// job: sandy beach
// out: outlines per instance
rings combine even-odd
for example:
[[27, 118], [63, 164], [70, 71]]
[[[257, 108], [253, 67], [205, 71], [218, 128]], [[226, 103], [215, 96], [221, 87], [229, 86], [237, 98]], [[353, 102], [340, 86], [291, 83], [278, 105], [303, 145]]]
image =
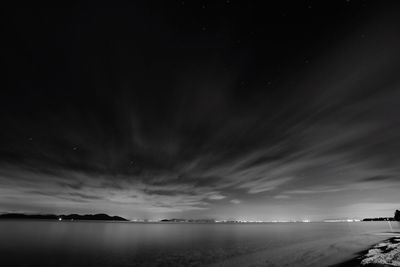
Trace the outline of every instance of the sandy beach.
[[400, 236], [397, 232], [396, 235], [390, 238], [376, 244], [363, 252], [359, 253], [359, 256], [353, 259], [334, 266], [337, 267], [363, 266], [373, 266], [377, 267], [382, 266], [400, 266]]
[[[293, 245], [282, 248], [278, 248], [235, 257], [210, 266], [216, 267], [219, 266], [250, 266], [254, 267], [269, 266], [319, 266], [342, 267], [367, 266], [400, 266], [400, 233], [391, 233], [381, 233], [364, 236], [360, 236], [351, 240], [348, 238], [340, 238], [332, 240], [309, 242], [299, 245]], [[277, 261], [282, 264], [276, 265]]]

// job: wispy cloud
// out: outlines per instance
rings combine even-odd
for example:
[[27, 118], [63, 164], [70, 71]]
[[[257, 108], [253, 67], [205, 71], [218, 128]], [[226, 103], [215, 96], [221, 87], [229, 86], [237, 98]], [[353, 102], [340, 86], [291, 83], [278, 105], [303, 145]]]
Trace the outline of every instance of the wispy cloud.
[[290, 199], [291, 197], [287, 195], [277, 195], [273, 197], [276, 199]]
[[323, 187], [317, 186], [319, 187], [313, 187], [306, 189], [290, 190], [283, 192], [286, 194], [313, 194], [330, 193], [342, 191], [351, 189], [347, 187], [340, 187], [342, 188], [334, 187]]
[[253, 194], [269, 191], [273, 190], [286, 183], [292, 180], [294, 178], [292, 177], [285, 177], [278, 179], [270, 180], [267, 178], [252, 181], [244, 183], [238, 186], [238, 188], [243, 188], [248, 189], [248, 193]]
[[229, 201], [232, 203], [235, 204], [239, 204], [243, 201], [237, 199], [233, 199]]

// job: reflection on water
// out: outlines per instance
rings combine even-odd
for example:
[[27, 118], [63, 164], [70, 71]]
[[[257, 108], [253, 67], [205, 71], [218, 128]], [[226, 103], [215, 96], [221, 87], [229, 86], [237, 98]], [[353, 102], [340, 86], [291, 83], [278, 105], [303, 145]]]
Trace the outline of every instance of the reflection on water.
[[[297, 223], [251, 224], [242, 225], [234, 224], [144, 224], [104, 222], [62, 222], [40, 221], [0, 221], [0, 256], [3, 266], [202, 266], [210, 264], [217, 266], [247, 266], [253, 264], [266, 264], [304, 266], [322, 266], [348, 259], [355, 253], [387, 237], [373, 234], [390, 231], [390, 227], [387, 222], [349, 223]], [[392, 222], [393, 230], [398, 231], [400, 227], [398, 222]]]

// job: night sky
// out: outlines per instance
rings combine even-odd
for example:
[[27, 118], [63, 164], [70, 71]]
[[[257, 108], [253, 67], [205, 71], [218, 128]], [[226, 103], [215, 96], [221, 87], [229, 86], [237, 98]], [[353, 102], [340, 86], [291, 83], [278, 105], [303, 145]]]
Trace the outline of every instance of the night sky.
[[107, 213], [133, 219], [198, 218], [265, 220], [351, 218], [392, 216], [395, 208], [400, 208], [400, 5], [397, 1], [242, 1], [236, 0], [172, 1], [132, 1], [131, 6], [113, 7], [96, 1], [73, 5], [66, 9], [38, 9], [10, 8], [4, 13], [3, 61], [6, 71], [0, 96], [0, 212], [69, 213]]

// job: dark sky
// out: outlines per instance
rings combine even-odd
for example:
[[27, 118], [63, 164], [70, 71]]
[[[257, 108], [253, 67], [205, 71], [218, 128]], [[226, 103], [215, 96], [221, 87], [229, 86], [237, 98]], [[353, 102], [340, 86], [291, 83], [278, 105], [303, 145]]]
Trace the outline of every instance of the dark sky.
[[7, 69], [0, 96], [0, 211], [55, 213], [87, 213], [104, 212], [129, 218], [229, 218], [261, 220], [314, 219], [377, 216], [391, 216], [400, 203], [400, 17], [400, 5], [393, 1], [216, 1], [132, 1], [130, 6], [114, 7], [95, 1], [60, 9], [35, 9], [11, 8], [4, 11], [3, 62]]

